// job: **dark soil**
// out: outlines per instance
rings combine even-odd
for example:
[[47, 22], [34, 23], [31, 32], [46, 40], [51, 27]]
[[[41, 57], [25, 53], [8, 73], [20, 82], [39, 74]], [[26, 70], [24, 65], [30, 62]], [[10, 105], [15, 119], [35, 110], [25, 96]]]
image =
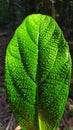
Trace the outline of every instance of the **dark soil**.
[[10, 25], [6, 25], [8, 26], [0, 26], [0, 130], [14, 130], [14, 128], [15, 128], [17, 124], [14, 118], [9, 105], [6, 95], [6, 92], [4, 86], [4, 65], [5, 57], [6, 49], [7, 45], [13, 34], [12, 31], [13, 33], [12, 29], [9, 28], [11, 28]]

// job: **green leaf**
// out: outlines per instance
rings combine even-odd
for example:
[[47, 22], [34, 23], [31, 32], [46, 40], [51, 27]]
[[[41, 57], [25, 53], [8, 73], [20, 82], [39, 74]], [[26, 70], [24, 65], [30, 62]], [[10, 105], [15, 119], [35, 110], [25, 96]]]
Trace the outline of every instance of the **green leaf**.
[[67, 99], [69, 91], [70, 80], [71, 72], [71, 59], [68, 45], [65, 39], [61, 30], [55, 21], [55, 20], [48, 16], [40, 14], [34, 14], [25, 18], [25, 19], [22, 23], [17, 29], [14, 35], [7, 48], [5, 62], [5, 84], [8, 97], [14, 115], [22, 129], [22, 130], [26, 129], [27, 130], [56, 130], [62, 117]]

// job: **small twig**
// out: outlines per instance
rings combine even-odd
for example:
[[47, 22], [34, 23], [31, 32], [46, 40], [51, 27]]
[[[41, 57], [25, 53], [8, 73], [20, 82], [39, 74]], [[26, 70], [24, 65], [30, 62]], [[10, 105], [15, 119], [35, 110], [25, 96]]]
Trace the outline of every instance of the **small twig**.
[[9, 31], [5, 32], [0, 33], [0, 36], [3, 36], [8, 34], [9, 33], [11, 32]]
[[13, 116], [13, 114], [12, 114], [8, 124], [6, 128], [6, 130], [9, 130], [9, 128], [12, 122]]
[[25, 11], [25, 9], [17, 3], [15, 1], [14, 5], [15, 5], [21, 9], [21, 10]]

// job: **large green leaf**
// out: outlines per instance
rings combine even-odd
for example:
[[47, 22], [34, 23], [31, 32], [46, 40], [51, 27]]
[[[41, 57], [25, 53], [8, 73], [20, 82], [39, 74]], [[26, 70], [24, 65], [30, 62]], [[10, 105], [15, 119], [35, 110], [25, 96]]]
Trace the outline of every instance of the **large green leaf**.
[[7, 93], [11, 106], [13, 112], [19, 124], [22, 128], [22, 130], [26, 129], [27, 130], [56, 130], [58, 126], [64, 111], [64, 108], [67, 100], [69, 89], [71, 70], [71, 59], [67, 42], [65, 40], [61, 30], [55, 21], [51, 17], [44, 15], [38, 14], [34, 14], [29, 16], [28, 16], [17, 29], [14, 35], [7, 48], [6, 54], [5, 65], [5, 84]]

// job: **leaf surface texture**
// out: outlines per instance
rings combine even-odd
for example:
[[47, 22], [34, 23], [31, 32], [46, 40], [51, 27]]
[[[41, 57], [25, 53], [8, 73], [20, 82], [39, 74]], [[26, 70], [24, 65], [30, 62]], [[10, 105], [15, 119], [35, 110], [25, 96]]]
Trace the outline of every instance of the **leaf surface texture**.
[[58, 126], [64, 111], [64, 108], [67, 100], [69, 89], [70, 80], [71, 72], [71, 59], [68, 45], [65, 39], [61, 30], [55, 20], [48, 16], [40, 14], [34, 14], [25, 18], [21, 25], [17, 28], [13, 37], [8, 45], [6, 52], [5, 65], [5, 84], [8, 97], [11, 107], [15, 117], [23, 130], [56, 130]]

